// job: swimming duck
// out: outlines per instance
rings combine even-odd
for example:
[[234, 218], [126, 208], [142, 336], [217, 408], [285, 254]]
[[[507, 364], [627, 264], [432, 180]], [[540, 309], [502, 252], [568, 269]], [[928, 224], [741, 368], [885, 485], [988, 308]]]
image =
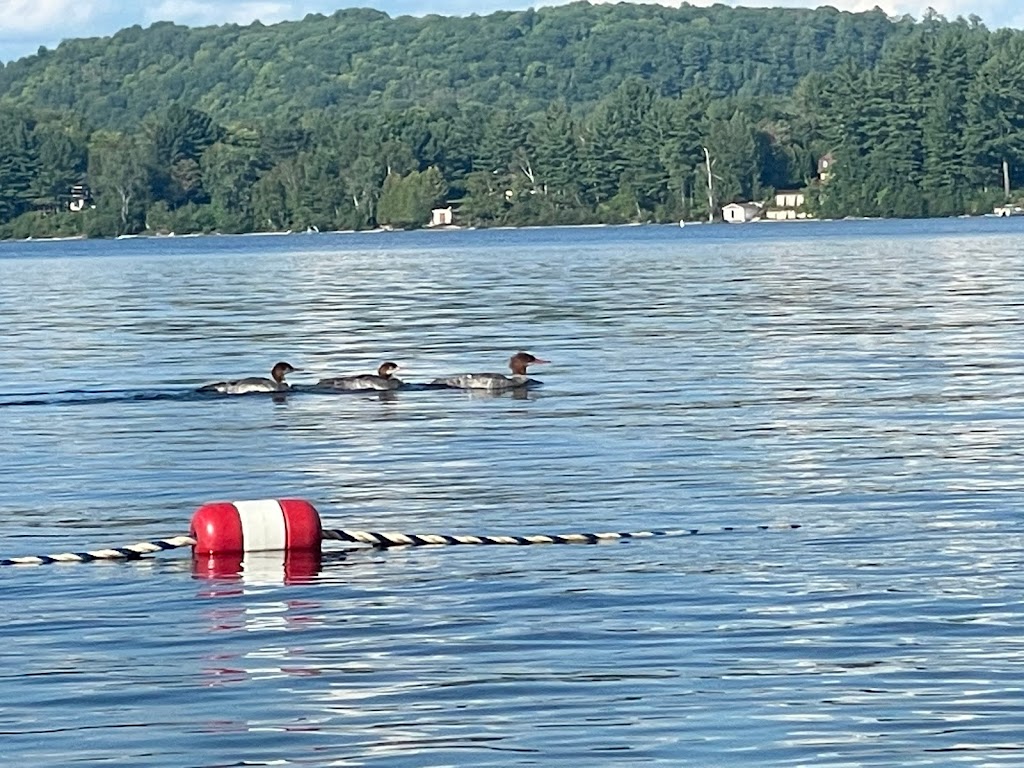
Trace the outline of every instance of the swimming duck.
[[460, 374], [433, 379], [432, 385], [463, 389], [482, 389], [492, 391], [499, 391], [539, 385], [540, 381], [527, 377], [527, 366], [550, 362], [539, 358], [527, 352], [519, 351], [509, 359], [509, 367], [512, 372], [511, 376], [499, 373], [474, 373]]
[[218, 382], [205, 385], [199, 388], [198, 392], [214, 392], [228, 394], [244, 394], [262, 392], [280, 392], [290, 390], [290, 385], [284, 381], [287, 374], [300, 370], [285, 362], [277, 362], [271, 370], [271, 378], [257, 377], [250, 377], [234, 381]]
[[404, 383], [393, 376], [394, 371], [398, 370], [399, 366], [395, 362], [387, 361], [379, 366], [376, 374], [355, 375], [320, 379], [316, 387], [350, 391], [369, 390], [377, 390], [382, 391], [398, 389]]

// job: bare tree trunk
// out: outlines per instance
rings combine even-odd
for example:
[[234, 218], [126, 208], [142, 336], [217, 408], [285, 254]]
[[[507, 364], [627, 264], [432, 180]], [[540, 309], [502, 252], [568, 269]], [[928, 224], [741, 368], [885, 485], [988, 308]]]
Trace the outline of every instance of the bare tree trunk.
[[709, 208], [708, 217], [709, 223], [714, 221], [714, 208], [713, 185], [713, 178], [711, 168], [710, 152], [706, 146], [702, 148], [705, 156], [705, 160], [707, 176], [707, 187]]
[[119, 187], [117, 191], [121, 199], [121, 207], [120, 211], [121, 225], [121, 234], [127, 233], [127, 224], [129, 208], [133, 195], [130, 189], [123, 187]]
[[1007, 200], [1010, 198], [1010, 187], [1009, 166], [1008, 161], [1004, 158], [1002, 161], [1003, 183], [1004, 189], [1004, 194]]

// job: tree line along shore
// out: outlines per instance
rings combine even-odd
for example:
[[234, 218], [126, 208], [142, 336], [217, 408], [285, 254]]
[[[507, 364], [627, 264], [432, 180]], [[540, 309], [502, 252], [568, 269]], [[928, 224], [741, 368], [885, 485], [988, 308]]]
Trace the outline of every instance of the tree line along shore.
[[731, 203], [772, 201], [778, 192], [799, 192], [799, 216], [915, 217], [978, 214], [1019, 201], [1016, 190], [1024, 181], [1024, 32], [988, 29], [976, 19], [888, 18], [880, 11], [703, 8], [575, 3], [554, 8], [466, 17], [391, 18], [377, 11], [351, 10], [281, 24], [190, 28], [167, 24], [124, 30], [109, 38], [71, 40], [0, 68], [0, 237], [104, 237], [146, 233], [242, 232], [413, 228], [430, 225], [509, 226], [709, 220]]

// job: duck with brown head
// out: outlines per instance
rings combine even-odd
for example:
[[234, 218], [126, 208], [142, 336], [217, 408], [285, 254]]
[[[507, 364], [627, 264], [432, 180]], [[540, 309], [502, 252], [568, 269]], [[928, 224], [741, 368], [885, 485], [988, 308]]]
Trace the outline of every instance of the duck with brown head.
[[241, 394], [264, 392], [282, 392], [290, 390], [290, 385], [284, 380], [287, 374], [301, 370], [285, 362], [277, 362], [271, 370], [271, 378], [257, 377], [250, 377], [238, 380], [212, 383], [200, 387], [198, 391], [206, 393]]
[[432, 386], [445, 387], [461, 389], [475, 389], [491, 391], [500, 391], [540, 385], [540, 381], [530, 378], [527, 373], [528, 366], [550, 362], [537, 357], [527, 352], [519, 351], [509, 359], [509, 367], [512, 372], [511, 376], [499, 373], [476, 373], [460, 374], [438, 378], [431, 382]]
[[379, 366], [376, 374], [356, 375], [320, 379], [315, 387], [322, 389], [329, 389], [349, 391], [357, 391], [370, 390], [385, 391], [398, 389], [404, 383], [392, 374], [400, 368], [395, 362], [387, 361]]

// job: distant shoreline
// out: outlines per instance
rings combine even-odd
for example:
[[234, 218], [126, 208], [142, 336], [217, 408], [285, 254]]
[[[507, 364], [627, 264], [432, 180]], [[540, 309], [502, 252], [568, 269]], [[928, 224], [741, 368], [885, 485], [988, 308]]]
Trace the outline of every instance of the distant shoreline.
[[1002, 216], [992, 213], [906, 219], [893, 217], [862, 217], [783, 219], [756, 219], [744, 222], [728, 222], [720, 220], [709, 222], [700, 220], [686, 221], [678, 224], [669, 222], [646, 222], [617, 224], [593, 223], [579, 224], [477, 226], [451, 225], [411, 229], [391, 228], [332, 230], [313, 232], [302, 230], [260, 231], [233, 233], [212, 232], [208, 233], [143, 233], [123, 235], [115, 237], [89, 237], [83, 234], [69, 236], [14, 238], [0, 239], [0, 243], [47, 243], [85, 241], [93, 242], [143, 240], [166, 240], [227, 237], [315, 237], [322, 235], [380, 235], [406, 233], [492, 231], [525, 231], [571, 229], [626, 229], [652, 227], [685, 228], [713, 226], [725, 230], [740, 229], [748, 225], [765, 225], [811, 223], [833, 223], [859, 221], [937, 221], [999, 219], [1024, 219], [1024, 216]]

